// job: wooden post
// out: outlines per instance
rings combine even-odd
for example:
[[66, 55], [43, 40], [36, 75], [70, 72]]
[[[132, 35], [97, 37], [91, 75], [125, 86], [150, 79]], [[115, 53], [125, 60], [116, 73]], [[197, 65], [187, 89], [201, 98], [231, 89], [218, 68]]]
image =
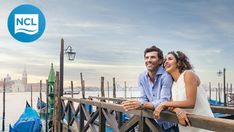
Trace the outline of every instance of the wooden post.
[[209, 98], [211, 101], [211, 82], [209, 82]]
[[33, 99], [32, 87], [32, 83], [31, 85], [31, 107], [33, 107], [33, 100], [32, 97]]
[[2, 131], [5, 131], [5, 86], [6, 80], [4, 77], [3, 88], [3, 111], [2, 124]]
[[113, 98], [116, 98], [116, 89], [115, 78], [113, 78]]
[[127, 97], [126, 92], [126, 80], [124, 83], [124, 90], [125, 92], [124, 97], [126, 98]]
[[[40, 80], [40, 100], [42, 103], [42, 80]], [[40, 105], [40, 116], [42, 113], [42, 105]]]
[[230, 92], [232, 95], [232, 82], [230, 85]]
[[81, 103], [79, 104], [80, 116], [80, 125], [79, 130], [80, 128], [79, 132], [83, 132], [82, 131], [84, 128], [84, 124], [85, 126], [84, 122], [85, 116], [83, 109], [81, 108], [86, 106], [85, 105]]
[[215, 99], [216, 103], [218, 101], [217, 98], [217, 87], [216, 90], [216, 101]]
[[[49, 103], [48, 99], [48, 95], [49, 89], [48, 80], [46, 80], [46, 132], [48, 131], [48, 107], [49, 107], [48, 103]], [[40, 85], [41, 87], [41, 82], [43, 81], [40, 81]]]
[[82, 96], [82, 98], [85, 98], [85, 94], [84, 83], [83, 79], [82, 72], [80, 74], [81, 84]]
[[105, 132], [105, 130], [106, 120], [104, 115], [102, 111], [103, 109], [102, 110], [101, 106], [98, 107], [99, 111], [99, 132]]
[[54, 89], [55, 94], [54, 92], [55, 98], [54, 113], [53, 123], [54, 129], [55, 132], [60, 132], [60, 125], [61, 115], [60, 113], [61, 109], [60, 111], [61, 107], [61, 98], [60, 95], [59, 97], [60, 93], [59, 81], [60, 83], [59, 78], [59, 73], [57, 70], [56, 75], [55, 90]]
[[131, 99], [132, 97], [132, 86], [131, 88]]
[[105, 97], [104, 88], [104, 77], [101, 77], [101, 97]]
[[73, 99], [73, 81], [71, 81], [71, 96]]
[[[107, 86], [108, 94], [108, 98], [110, 98], [109, 95], [109, 81], [107, 81]], [[108, 101], [109, 103], [109, 100]]]
[[219, 101], [220, 104], [221, 100], [221, 94], [220, 96], [221, 92], [220, 87], [220, 83], [218, 83], [218, 91]]
[[229, 92], [229, 84], [227, 82], [226, 91], [227, 96]]
[[224, 67], [223, 72], [223, 85], [224, 99], [224, 106], [227, 106], [226, 101], [226, 78], [225, 77], [226, 69]]

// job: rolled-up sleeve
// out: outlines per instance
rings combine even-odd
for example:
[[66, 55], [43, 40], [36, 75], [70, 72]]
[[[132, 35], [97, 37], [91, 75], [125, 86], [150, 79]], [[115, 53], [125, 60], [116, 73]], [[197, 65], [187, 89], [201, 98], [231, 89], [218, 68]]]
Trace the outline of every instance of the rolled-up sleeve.
[[160, 92], [161, 92], [160, 94], [160, 98], [158, 100], [154, 100], [152, 103], [154, 107], [157, 107], [161, 102], [165, 102], [170, 101], [171, 95], [171, 89], [173, 81], [171, 76], [167, 73], [168, 74], [163, 74], [161, 80], [162, 78], [161, 83], [162, 86]]
[[149, 102], [149, 101], [147, 97], [142, 83], [143, 79], [141, 76], [141, 74], [138, 79], [138, 86], [140, 91], [140, 95], [139, 100], [141, 103], [142, 104], [145, 102]]

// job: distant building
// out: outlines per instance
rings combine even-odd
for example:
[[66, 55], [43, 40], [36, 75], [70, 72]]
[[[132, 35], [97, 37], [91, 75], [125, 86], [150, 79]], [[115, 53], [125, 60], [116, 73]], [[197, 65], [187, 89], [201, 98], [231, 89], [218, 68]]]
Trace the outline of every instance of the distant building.
[[[39, 92], [40, 90], [40, 85], [39, 81], [38, 83], [28, 83], [27, 78], [28, 80], [27, 76], [27, 72], [25, 68], [24, 67], [24, 71], [23, 71], [21, 79], [13, 80], [12, 79], [10, 75], [8, 73], [5, 78], [4, 76], [5, 80], [6, 79], [5, 89], [6, 87], [6, 92], [27, 92], [31, 91], [31, 87], [32, 87], [32, 91], [35, 92]], [[0, 82], [0, 92], [4, 91], [3, 90], [3, 85], [4, 79], [1, 79]], [[46, 84], [42, 84], [42, 91], [45, 91], [46, 87]]]

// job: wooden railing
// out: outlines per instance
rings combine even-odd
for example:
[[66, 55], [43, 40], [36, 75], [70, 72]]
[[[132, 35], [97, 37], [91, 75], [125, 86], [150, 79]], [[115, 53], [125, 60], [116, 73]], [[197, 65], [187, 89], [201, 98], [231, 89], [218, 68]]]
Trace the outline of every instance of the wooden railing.
[[[115, 102], [119, 103], [125, 99], [93, 97], [94, 100], [82, 99], [77, 99], [65, 97], [61, 97], [62, 109], [62, 117], [59, 121], [62, 125], [62, 129], [66, 129], [68, 131], [77, 131], [84, 132], [88, 130], [94, 132], [105, 132], [107, 127], [108, 128], [115, 132], [126, 132], [131, 130], [136, 129], [141, 132], [152, 130], [150, 131], [154, 132], [163, 131], [155, 122], [154, 117], [151, 110], [137, 110], [125, 111], [122, 106]], [[225, 119], [208, 117], [204, 116], [194, 115], [188, 115], [192, 127], [194, 127], [216, 131], [234, 131], [234, 120]], [[176, 123], [178, 123], [177, 117], [174, 113], [167, 111], [163, 111], [160, 117], [164, 120]], [[129, 120], [125, 122], [122, 118], [123, 113], [127, 113], [132, 115]], [[226, 108], [225, 112], [230, 114], [234, 114], [234, 108]], [[216, 110], [216, 112], [220, 112], [222, 108], [218, 107], [212, 107], [213, 110]], [[93, 111], [91, 111], [84, 106], [89, 105], [93, 107]], [[112, 101], [116, 103], [111, 103], [103, 102], [106, 100]]]

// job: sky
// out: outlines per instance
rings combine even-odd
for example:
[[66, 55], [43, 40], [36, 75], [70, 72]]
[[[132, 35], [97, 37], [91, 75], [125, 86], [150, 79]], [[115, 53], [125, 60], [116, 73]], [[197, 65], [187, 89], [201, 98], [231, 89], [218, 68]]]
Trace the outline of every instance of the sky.
[[[65, 48], [70, 45], [76, 53], [76, 57], [75, 61], [68, 61], [65, 56], [64, 67], [64, 73], [65, 85], [68, 86], [70, 81], [74, 80], [74, 86], [80, 86], [80, 72], [83, 72], [83, 77], [87, 86], [96, 86], [100, 87], [100, 77], [104, 75], [105, 81], [109, 81], [112, 85], [112, 78], [115, 77], [117, 84], [123, 86], [125, 80], [128, 86], [137, 86], [137, 79], [139, 74], [145, 70], [143, 54], [145, 48], [155, 45], [163, 50], [165, 56], [170, 51], [175, 51], [179, 50], [185, 53], [190, 59], [195, 71], [200, 78], [203, 85], [207, 85], [210, 81], [214, 87], [219, 82], [223, 82], [222, 77], [217, 76], [217, 72], [226, 68], [226, 80], [229, 84], [234, 82], [234, 63], [233, 59], [234, 53], [234, 1], [230, 0], [198, 0], [194, 1], [180, 0], [70, 0], [66, 1], [58, 0], [43, 0], [39, 1], [29, 0], [12, 0], [6, 1], [0, 0], [0, 77], [3, 78], [9, 73], [13, 79], [20, 79], [25, 66], [28, 74], [28, 82], [39, 82], [39, 80], [46, 81], [50, 68], [52, 62], [56, 71], [59, 71], [59, 58], [61, 37], [65, 42]], [[46, 20], [46, 28], [43, 35], [37, 40], [31, 43], [23, 43], [16, 40], [8, 33], [7, 22], [8, 16], [13, 9], [22, 4], [31, 4], [39, 8], [45, 16]]]

